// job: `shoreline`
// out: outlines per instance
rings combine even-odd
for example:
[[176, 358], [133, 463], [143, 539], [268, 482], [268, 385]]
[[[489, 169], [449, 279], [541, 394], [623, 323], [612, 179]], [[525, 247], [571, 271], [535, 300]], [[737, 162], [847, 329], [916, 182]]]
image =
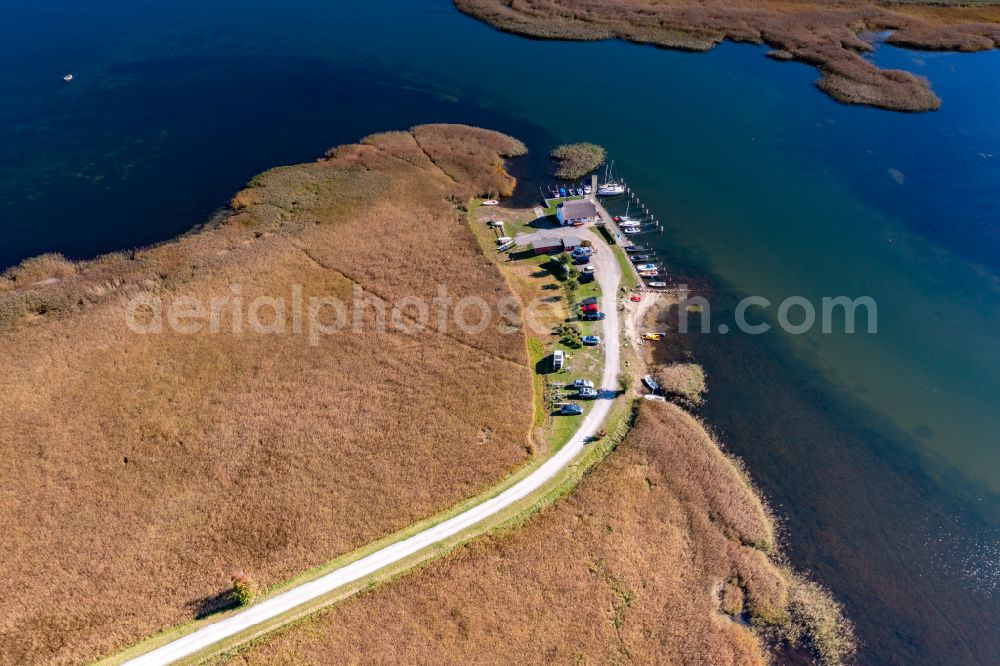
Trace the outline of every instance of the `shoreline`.
[[[117, 273], [114, 269], [115, 263], [121, 261], [136, 261], [136, 258], [126, 260], [120, 253], [87, 262], [74, 263], [64, 262], [56, 262], [57, 267], [65, 269], [67, 264], [72, 270], [67, 269], [67, 278], [59, 282], [53, 282], [47, 277], [29, 283], [28, 287], [37, 287], [39, 291], [51, 285], [59, 284], [59, 287], [50, 291], [66, 292], [71, 293], [78, 292], [80, 287], [86, 288], [97, 280], [102, 286], [103, 291], [92, 294], [98, 301], [108, 299], [114, 302], [116, 292], [128, 292], [130, 288], [140, 287], [143, 282], [136, 279], [137, 270], [133, 269], [131, 281], [129, 272]], [[630, 346], [636, 353], [630, 354], [645, 372], [648, 368], [650, 361], [646, 353], [649, 346], [641, 339], [641, 333], [648, 316], [673, 297], [667, 293], [642, 290], [620, 293], [617, 288], [605, 294], [608, 305], [605, 309], [611, 311], [611, 304], [624, 297], [625, 307], [621, 309], [623, 316], [621, 327], [626, 333]], [[140, 262], [143, 254], [158, 255], [169, 250], [169, 246], [178, 246], [193, 245], [200, 249], [204, 243], [207, 248], [220, 249], [218, 241], [228, 236], [237, 241], [247, 236], [248, 230], [240, 228], [239, 222], [242, 216], [246, 216], [248, 209], [256, 206], [257, 213], [263, 216], [269, 211], [265, 199], [255, 200], [261, 195], [251, 187], [242, 191], [233, 198], [233, 206], [234, 214], [227, 219], [231, 222], [214, 228], [205, 228], [202, 233], [197, 233], [166, 241], [161, 245], [136, 253]], [[568, 475], [561, 483], [572, 481], [567, 488], [554, 496], [550, 496], [552, 491], [546, 490], [546, 496], [541, 500], [547, 502], [575, 489], [580, 477], [589, 467], [602, 459], [596, 452], [601, 450], [593, 447], [587, 449], [590, 453], [584, 453], [582, 449], [577, 451], [571, 447], [566, 447], [554, 456], [566, 457], [578, 453], [584, 456], [589, 463], [585, 465], [569, 465], [564, 472]], [[740, 485], [742, 489], [730, 488], [734, 492], [748, 492], [750, 505], [765, 507], [764, 501], [756, 490], [740, 464], [729, 457], [715, 444], [711, 450], [704, 452], [711, 457], [721, 456], [724, 461], [722, 466], [731, 466], [730, 474], [741, 480]], [[765, 520], [769, 527], [765, 527], [764, 532], [771, 535], [760, 542], [760, 549], [767, 555], [777, 548], [773, 545], [773, 526]], [[602, 386], [609, 387], [615, 383], [615, 372], [610, 371], [613, 366], [609, 364], [605, 371]], [[16, 301], [22, 289], [15, 289], [0, 293], [0, 304], [12, 298]], [[691, 417], [697, 424], [696, 430], [702, 434], [706, 440], [712, 440], [699, 419]], [[770, 622], [780, 627], [785, 622], [783, 612], [771, 618]], [[637, 304], [627, 298], [630, 293], [639, 293], [643, 296]], [[257, 239], [270, 237], [271, 231], [264, 231]], [[349, 163], [353, 156], [338, 154], [341, 158]], [[790, 590], [792, 586], [791, 579], [783, 579]], [[459, 541], [476, 536], [463, 534]], [[603, 421], [595, 425], [591, 423], [591, 430], [605, 423]], [[785, 576], [776, 569], [772, 574]], [[768, 560], [769, 566], [777, 566], [775, 562]], [[266, 216], [261, 220], [276, 221]], [[188, 257], [195, 258], [198, 254], [192, 253]], [[611, 261], [610, 265], [618, 266], [617, 262]], [[780, 602], [779, 606], [783, 608], [786, 602]], [[613, 319], [609, 317], [608, 324], [612, 323]], [[613, 446], [605, 452], [611, 453]], [[649, 409], [659, 408], [658, 404]], [[122, 263], [123, 268], [130, 264]], [[224, 252], [233, 251], [231, 247]], [[766, 515], [767, 509], [761, 509]], [[362, 149], [354, 147], [363, 153]], [[403, 571], [392, 574], [397, 575]]]
[[660, 5], [650, 0], [632, 0], [623, 6], [588, 6], [575, 10], [551, 0], [530, 0], [515, 7], [502, 0], [452, 0], [459, 10], [502, 31], [533, 38], [578, 41], [614, 39], [686, 51], [709, 51], [724, 40], [768, 45], [772, 50], [766, 55], [775, 60], [793, 60], [816, 67], [820, 74], [815, 86], [837, 101], [903, 112], [924, 112], [938, 109], [942, 103], [926, 79], [903, 70], [883, 70], [862, 57], [876, 46], [864, 36], [888, 30], [887, 44], [918, 50], [974, 52], [1000, 48], [1000, 4], [969, 7], [936, 5], [932, 3], [874, 5], [855, 0], [831, 7], [812, 0], [800, 5], [768, 0], [761, 4], [735, 5], [724, 0], [710, 0], [709, 5], [688, 0], [687, 4]]

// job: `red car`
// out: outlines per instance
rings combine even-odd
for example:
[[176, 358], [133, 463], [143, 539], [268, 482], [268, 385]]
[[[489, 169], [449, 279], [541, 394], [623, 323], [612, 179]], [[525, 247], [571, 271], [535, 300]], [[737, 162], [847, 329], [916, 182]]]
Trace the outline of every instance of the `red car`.
[[591, 313], [595, 313], [599, 311], [599, 306], [595, 303], [589, 303], [583, 305], [581, 309], [583, 313], [587, 314]]

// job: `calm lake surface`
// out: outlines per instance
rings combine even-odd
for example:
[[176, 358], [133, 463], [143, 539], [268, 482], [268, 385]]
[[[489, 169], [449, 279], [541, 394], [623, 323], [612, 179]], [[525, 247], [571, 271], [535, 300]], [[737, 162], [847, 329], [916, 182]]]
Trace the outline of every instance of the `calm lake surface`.
[[687, 54], [613, 42], [583, 44], [533, 41], [499, 33], [456, 12], [446, 0], [239, 2], [0, 1], [0, 269], [43, 251], [79, 258], [169, 239], [205, 221], [257, 172], [276, 165], [311, 160], [333, 145], [377, 131], [441, 121], [490, 126], [525, 139], [533, 153], [514, 167], [524, 176], [517, 198], [529, 204], [548, 166], [545, 154], [557, 143], [587, 139], [607, 146], [623, 175], [665, 226], [662, 234], [645, 236], [675, 272], [700, 278], [711, 295], [713, 324], [732, 323], [732, 307], [743, 295], [761, 295], [775, 304], [755, 317], [772, 322], [783, 299], [871, 295], [878, 304], [878, 334], [691, 334], [685, 342], [709, 373], [710, 395], [702, 414], [747, 467], [784, 522], [790, 558], [836, 592], [859, 627], [862, 663], [1000, 664], [1000, 344], [1000, 54], [923, 54], [881, 46], [873, 60], [926, 75], [945, 102], [937, 114], [907, 115], [838, 105], [814, 89], [815, 70], [800, 64], [771, 62], [755, 46], [725, 45], [707, 54]]

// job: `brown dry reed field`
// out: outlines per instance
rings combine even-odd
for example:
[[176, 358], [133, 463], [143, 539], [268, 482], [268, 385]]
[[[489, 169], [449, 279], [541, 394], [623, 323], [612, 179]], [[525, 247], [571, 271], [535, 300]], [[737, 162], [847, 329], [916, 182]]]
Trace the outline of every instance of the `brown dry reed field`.
[[460, 10], [506, 31], [539, 38], [581, 40], [620, 39], [678, 49], [704, 51], [725, 40], [769, 45], [774, 49], [769, 55], [780, 60], [795, 60], [816, 66], [821, 75], [816, 85], [840, 102], [862, 104], [899, 111], [924, 111], [937, 109], [941, 103], [926, 79], [906, 71], [881, 69], [861, 57], [874, 48], [867, 32], [890, 31], [888, 43], [916, 49], [951, 51], [982, 51], [1000, 47], [1000, 3], [989, 0], [914, 0], [910, 2], [890, 2], [886, 0], [753, 0], [453, 0]]
[[231, 657], [229, 664], [420, 664], [653, 663], [749, 666], [770, 663], [769, 646], [778, 640], [793, 640], [827, 664], [842, 663], [852, 657], [853, 631], [829, 593], [779, 564], [773, 523], [741, 467], [722, 452], [700, 423], [674, 404], [642, 402], [635, 426], [615, 452], [584, 478], [573, 493], [535, 514], [526, 524], [468, 544], [422, 570], [347, 601]]
[[592, 172], [605, 162], [607, 155], [606, 150], [601, 146], [591, 143], [576, 143], [559, 146], [551, 151], [550, 155], [558, 164], [553, 174], [558, 178], [566, 180], [577, 180]]
[[431, 298], [440, 283], [457, 296], [477, 296], [491, 302], [510, 293], [496, 266], [483, 256], [457, 204], [483, 192], [511, 192], [515, 181], [503, 170], [504, 157], [524, 153], [523, 144], [499, 133], [460, 126], [431, 125], [368, 137], [358, 144], [339, 147], [314, 163], [273, 169], [257, 177], [231, 201], [232, 213], [220, 226], [158, 246], [73, 264], [53, 255], [30, 260], [0, 276], [0, 527], [4, 539], [0, 569], [0, 662], [7, 664], [71, 664], [103, 656], [223, 604], [232, 572], [241, 570], [265, 588], [444, 509], [495, 483], [531, 456], [532, 380], [523, 333], [471, 335], [458, 330], [407, 335], [390, 331], [328, 336], [315, 348], [294, 335], [264, 336], [243, 332], [137, 335], [126, 328], [123, 307], [138, 292], [209, 299], [241, 284], [244, 297], [287, 295], [290, 284], [302, 285], [305, 295], [334, 295], [349, 303], [356, 284], [390, 302], [403, 295]]

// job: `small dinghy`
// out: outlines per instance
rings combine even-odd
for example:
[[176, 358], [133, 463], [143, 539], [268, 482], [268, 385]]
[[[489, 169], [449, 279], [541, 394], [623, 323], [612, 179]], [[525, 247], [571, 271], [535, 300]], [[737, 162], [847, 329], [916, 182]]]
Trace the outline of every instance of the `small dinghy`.
[[67, 82], [72, 81], [74, 77], [73, 76], [72, 74], [68, 74], [63, 77], [63, 80]]
[[487, 206], [495, 206], [499, 205], [499, 201], [494, 199], [487, 199], [482, 202], [482, 205]]

